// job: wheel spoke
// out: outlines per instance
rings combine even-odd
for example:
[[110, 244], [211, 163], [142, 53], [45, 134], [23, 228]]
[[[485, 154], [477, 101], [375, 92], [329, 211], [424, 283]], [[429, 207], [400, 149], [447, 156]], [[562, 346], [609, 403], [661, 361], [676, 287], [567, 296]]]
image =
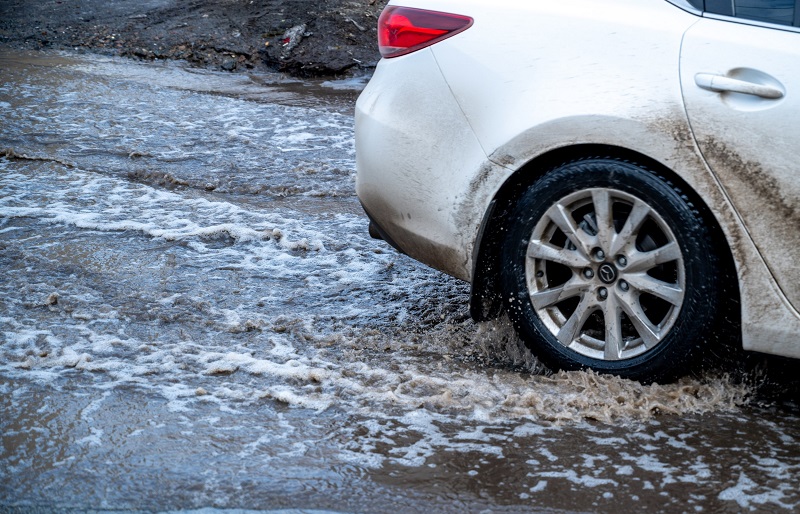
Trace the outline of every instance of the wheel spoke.
[[531, 240], [528, 246], [527, 257], [534, 259], [539, 259], [563, 265], [573, 269], [578, 269], [586, 267], [590, 262], [587, 258], [577, 251], [559, 247], [539, 240]]
[[680, 306], [684, 296], [684, 291], [676, 285], [659, 280], [642, 273], [626, 274], [625, 279], [632, 287], [644, 293], [648, 293], [661, 299], [666, 301], [675, 306]]
[[636, 198], [632, 209], [622, 229], [613, 239], [609, 253], [612, 255], [619, 253], [626, 247], [634, 247], [639, 230], [651, 211], [650, 207], [645, 203]]
[[533, 305], [536, 310], [543, 309], [554, 305], [564, 300], [581, 294], [587, 291], [588, 286], [585, 282], [574, 277], [562, 285], [531, 293], [530, 297]]
[[549, 208], [546, 214], [567, 237], [585, 258], [589, 259], [591, 248], [591, 244], [581, 232], [570, 215], [567, 209], [563, 204], [558, 203]]
[[633, 300], [633, 295], [630, 294], [621, 299], [620, 305], [634, 326], [635, 329], [641, 338], [646, 348], [650, 349], [660, 342], [661, 338], [660, 332], [658, 328], [650, 322], [646, 315], [637, 302]]
[[559, 341], [567, 347], [578, 337], [579, 333], [589, 316], [593, 311], [594, 302], [590, 298], [591, 295], [586, 294], [581, 299], [575, 310], [564, 325], [560, 329], [556, 336]]
[[605, 189], [598, 189], [592, 191], [593, 202], [595, 210], [595, 215], [598, 232], [597, 236], [600, 248], [605, 252], [610, 252], [612, 240], [615, 234], [614, 230], [610, 192]]
[[622, 334], [621, 313], [615, 295], [610, 295], [606, 302], [604, 302], [603, 309], [605, 328], [604, 360], [619, 360], [622, 355], [623, 345]]
[[631, 254], [628, 259], [628, 265], [625, 270], [626, 274], [629, 273], [643, 272], [661, 264], [682, 259], [680, 248], [675, 242], [670, 242], [665, 245], [649, 252], [636, 252]]

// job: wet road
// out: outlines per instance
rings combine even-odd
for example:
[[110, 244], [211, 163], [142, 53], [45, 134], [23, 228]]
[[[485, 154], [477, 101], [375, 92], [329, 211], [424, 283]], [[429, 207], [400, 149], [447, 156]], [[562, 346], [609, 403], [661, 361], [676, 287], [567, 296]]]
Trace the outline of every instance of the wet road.
[[258, 511], [431, 512], [728, 512], [800, 510], [800, 416], [788, 401], [768, 408], [751, 403], [752, 389], [711, 377], [654, 387], [581, 372], [544, 376], [502, 322], [477, 325], [467, 319], [468, 286], [415, 263], [367, 236], [365, 219], [354, 195], [353, 104], [359, 81], [305, 84], [279, 77], [218, 74], [164, 63], [142, 64], [100, 57], [28, 54], [0, 51], [0, 270], [0, 512], [53, 511]]

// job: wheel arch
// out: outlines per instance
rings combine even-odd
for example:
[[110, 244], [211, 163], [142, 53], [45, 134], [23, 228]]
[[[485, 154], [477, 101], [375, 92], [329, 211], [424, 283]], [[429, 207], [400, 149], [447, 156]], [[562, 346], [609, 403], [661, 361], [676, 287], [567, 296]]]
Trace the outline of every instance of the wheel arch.
[[720, 262], [724, 276], [725, 290], [722, 297], [730, 331], [724, 336], [741, 338], [740, 322], [741, 318], [739, 303], [740, 288], [734, 260], [730, 245], [718, 221], [708, 206], [689, 184], [667, 166], [639, 152], [617, 146], [597, 144], [582, 144], [554, 149], [535, 158], [522, 166], [504, 182], [492, 200], [484, 216], [474, 249], [470, 304], [470, 314], [475, 321], [486, 321], [500, 316], [503, 308], [499, 290], [500, 252], [508, 220], [514, 211], [517, 203], [523, 192], [548, 171], [567, 162], [596, 158], [610, 158], [634, 163], [666, 178], [690, 201], [710, 228], [715, 247], [720, 249]]

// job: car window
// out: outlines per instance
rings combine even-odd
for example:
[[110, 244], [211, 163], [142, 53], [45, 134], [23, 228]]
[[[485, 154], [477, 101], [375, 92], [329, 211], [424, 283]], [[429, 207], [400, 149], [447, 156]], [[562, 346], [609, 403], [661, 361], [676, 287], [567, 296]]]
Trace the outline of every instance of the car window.
[[745, 19], [792, 26], [800, 26], [800, 0], [693, 0], [692, 4], [710, 13], [732, 16]]
[[704, 8], [704, 0], [666, 0], [682, 8], [690, 11], [697, 10], [702, 11]]

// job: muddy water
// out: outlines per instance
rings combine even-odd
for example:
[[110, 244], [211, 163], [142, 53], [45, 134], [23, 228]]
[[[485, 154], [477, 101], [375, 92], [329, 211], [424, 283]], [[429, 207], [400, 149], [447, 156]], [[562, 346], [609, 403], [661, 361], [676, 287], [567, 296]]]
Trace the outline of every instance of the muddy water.
[[467, 319], [468, 287], [396, 254], [384, 244], [370, 239], [354, 191], [352, 103], [362, 82], [298, 83], [281, 77], [216, 74], [164, 63], [146, 65], [101, 57], [0, 53], [0, 96], [0, 258], [0, 511], [54, 510], [215, 511], [298, 509], [343, 512], [440, 512], [611, 512], [634, 508], [649, 512], [728, 512], [800, 509], [800, 429], [797, 411], [786, 398], [772, 408], [753, 401], [756, 389], [709, 377], [652, 387], [583, 372], [547, 375], [502, 323], [476, 325]]

